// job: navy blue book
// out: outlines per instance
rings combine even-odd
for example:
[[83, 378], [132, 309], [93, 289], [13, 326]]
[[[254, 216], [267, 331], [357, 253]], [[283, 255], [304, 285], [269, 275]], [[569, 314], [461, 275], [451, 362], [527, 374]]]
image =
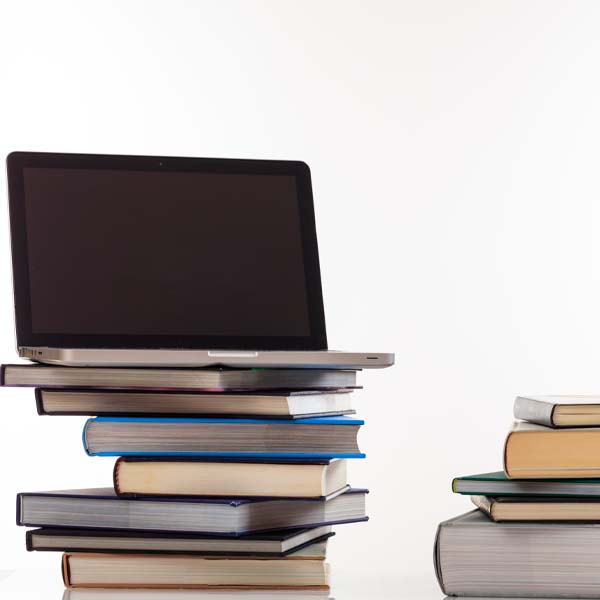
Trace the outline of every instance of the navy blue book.
[[95, 488], [91, 489], [22, 493], [17, 496], [17, 524], [30, 527], [75, 528], [87, 528], [129, 531], [148, 531], [228, 536], [235, 537], [246, 534], [263, 531], [317, 527], [328, 525], [366, 521], [365, 497], [369, 490], [351, 489], [319, 499], [259, 499], [187, 498], [158, 497], [131, 499], [118, 497], [112, 488]]
[[98, 417], [87, 421], [83, 431], [84, 448], [89, 455], [106, 456], [190, 456], [205, 457], [218, 456], [236, 458], [365, 458], [358, 448], [357, 434], [364, 421], [348, 417], [331, 417], [285, 420], [277, 419], [175, 418]]
[[310, 545], [323, 542], [334, 535], [329, 525], [315, 528], [282, 530], [236, 537], [212, 536], [192, 534], [125, 531], [117, 531], [98, 529], [76, 529], [44, 528], [26, 531], [26, 547], [28, 551], [113, 553], [124, 554], [160, 554], [213, 555], [285, 556]]

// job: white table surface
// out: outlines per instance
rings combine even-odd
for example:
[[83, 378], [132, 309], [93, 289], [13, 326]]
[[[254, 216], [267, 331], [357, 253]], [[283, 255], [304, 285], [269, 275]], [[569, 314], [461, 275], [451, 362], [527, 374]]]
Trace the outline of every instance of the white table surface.
[[[356, 600], [360, 599], [387, 600], [402, 598], [414, 600], [442, 600], [444, 596], [433, 579], [419, 579], [401, 575], [386, 577], [372, 573], [355, 577], [333, 578], [333, 585], [329, 596], [338, 600]], [[24, 569], [12, 571], [0, 571], [0, 599], [5, 600], [62, 600], [65, 590], [59, 571], [44, 569]], [[264, 600], [293, 599], [293, 594], [250, 592], [211, 592], [199, 590], [165, 590], [161, 591], [113, 590], [108, 591], [88, 590], [79, 590], [79, 594], [73, 600], [210, 600], [216, 599], [229, 600], [236, 597], [242, 600]], [[320, 600], [323, 596], [315, 596]]]

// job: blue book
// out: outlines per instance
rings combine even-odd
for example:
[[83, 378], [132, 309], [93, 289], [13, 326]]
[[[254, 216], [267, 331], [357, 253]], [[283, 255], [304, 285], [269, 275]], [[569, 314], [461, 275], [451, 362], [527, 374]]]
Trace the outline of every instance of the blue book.
[[99, 417], [88, 420], [83, 431], [84, 450], [91, 456], [183, 456], [272, 459], [307, 459], [364, 458], [357, 445], [357, 434], [364, 421], [348, 417], [330, 417], [286, 420], [272, 419], [180, 418], [149, 418]]

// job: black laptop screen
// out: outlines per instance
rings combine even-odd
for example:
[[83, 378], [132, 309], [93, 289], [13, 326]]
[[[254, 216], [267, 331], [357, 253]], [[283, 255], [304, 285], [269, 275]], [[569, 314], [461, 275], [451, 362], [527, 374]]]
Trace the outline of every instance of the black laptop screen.
[[242, 344], [217, 343], [219, 338], [308, 338], [312, 335], [300, 209], [296, 177], [292, 174], [263, 174], [70, 168], [26, 166], [22, 171], [31, 326], [31, 335], [61, 335], [66, 339], [103, 338], [164, 337], [170, 347], [177, 338], [199, 337], [212, 347], [234, 347]]

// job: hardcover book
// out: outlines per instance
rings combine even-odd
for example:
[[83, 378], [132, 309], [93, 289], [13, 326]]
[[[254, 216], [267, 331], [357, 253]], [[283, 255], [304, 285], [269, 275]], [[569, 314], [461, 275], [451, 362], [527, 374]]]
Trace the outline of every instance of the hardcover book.
[[296, 391], [288, 390], [265, 392], [215, 392], [211, 393], [97, 389], [37, 388], [35, 392], [38, 415], [120, 416], [202, 417], [207, 416], [251, 416], [265, 418], [305, 418], [315, 416], [336, 416], [353, 414], [351, 389], [326, 391], [318, 390]]
[[121, 457], [116, 461], [113, 473], [114, 487], [117, 494], [123, 497], [136, 497], [157, 495], [178, 496], [257, 497], [317, 498], [329, 496], [348, 487], [346, 473], [346, 460], [341, 459], [306, 462], [260, 462], [225, 460], [179, 459], [132, 457]]
[[600, 396], [562, 395], [554, 396], [519, 396], [515, 399], [514, 408], [514, 414], [515, 418], [550, 427], [569, 427], [600, 426]]
[[95, 552], [109, 553], [166, 554], [239, 555], [268, 556], [284, 556], [309, 545], [324, 541], [335, 534], [329, 525], [307, 529], [294, 529], [242, 536], [234, 538], [218, 536], [205, 536], [189, 534], [173, 534], [152, 532], [116, 531], [97, 529], [66, 529], [44, 528], [26, 531], [26, 547], [28, 551]]
[[442, 592], [450, 596], [500, 597], [597, 598], [600, 590], [600, 524], [582, 523], [494, 523], [482, 511], [477, 510], [441, 523], [438, 529], [434, 550], [435, 569]]
[[600, 521], [600, 503], [596, 500], [557, 498], [526, 497], [522, 498], [514, 497], [503, 497], [471, 496], [471, 501], [491, 519], [496, 522], [507, 521], [584, 521], [591, 522]]
[[67, 587], [138, 588], [183, 589], [187, 588], [282, 589], [306, 588], [311, 589], [328, 588], [329, 570], [325, 560], [325, 542], [313, 544], [284, 557], [244, 557], [232, 555], [222, 557], [181, 555], [162, 555], [67, 553], [63, 555], [63, 579]]
[[583, 497], [596, 498], [600, 497], [600, 479], [509, 479], [503, 471], [493, 472], [455, 478], [452, 484], [452, 488], [455, 493], [469, 495], [492, 496], [545, 496], [568, 497]]
[[346, 388], [356, 387], [356, 370], [293, 369], [226, 369], [158, 368], [70, 367], [35, 364], [0, 365], [0, 385], [18, 387], [23, 386], [36, 387], [133, 389], [211, 391], [240, 390], [297, 389], [312, 390]]
[[505, 443], [504, 460], [504, 469], [508, 477], [517, 479], [524, 478], [600, 478], [600, 428], [581, 428], [555, 429], [524, 422], [516, 422], [509, 433]]
[[100, 417], [88, 420], [83, 431], [84, 448], [89, 455], [109, 456], [146, 455], [175, 456], [211, 456], [277, 458], [364, 458], [357, 445], [357, 433], [364, 421], [347, 417], [330, 417], [292, 420], [230, 419], [205, 418], [201, 419]]
[[84, 528], [217, 535], [234, 537], [255, 532], [285, 529], [311, 528], [328, 525], [364, 521], [368, 519], [365, 513], [365, 489], [350, 489], [340, 494], [321, 499], [261, 499], [178, 498], [160, 497], [132, 499], [119, 498], [112, 487], [89, 489], [46, 492], [22, 493], [17, 496], [17, 524], [29, 527]]

